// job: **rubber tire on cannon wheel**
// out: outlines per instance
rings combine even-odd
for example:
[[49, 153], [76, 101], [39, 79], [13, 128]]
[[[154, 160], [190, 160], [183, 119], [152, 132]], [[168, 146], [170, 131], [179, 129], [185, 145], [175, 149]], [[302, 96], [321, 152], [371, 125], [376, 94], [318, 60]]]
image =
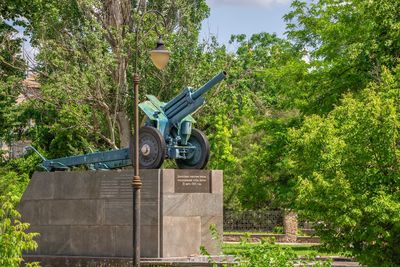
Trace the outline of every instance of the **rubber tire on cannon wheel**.
[[197, 129], [193, 128], [188, 143], [197, 147], [197, 148], [190, 158], [186, 159], [175, 159], [177, 166], [181, 169], [204, 169], [208, 162], [210, 155], [210, 146], [207, 138], [205, 134], [201, 131]]
[[[145, 126], [139, 129], [139, 162], [140, 168], [147, 169], [156, 169], [160, 168], [165, 159], [166, 153], [166, 144], [164, 139], [160, 132], [156, 128], [149, 126]], [[147, 146], [144, 148], [145, 144]]]

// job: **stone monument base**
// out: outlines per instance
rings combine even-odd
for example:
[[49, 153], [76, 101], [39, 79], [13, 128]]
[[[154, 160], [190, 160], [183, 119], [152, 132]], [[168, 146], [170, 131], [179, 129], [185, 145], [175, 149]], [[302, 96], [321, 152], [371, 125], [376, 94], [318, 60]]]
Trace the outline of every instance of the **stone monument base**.
[[[119, 170], [115, 171], [53, 172], [35, 172], [19, 206], [23, 221], [31, 224], [30, 231], [39, 233], [37, 251], [27, 252], [26, 257], [38, 255], [53, 256], [102, 257], [133, 257], [132, 228], [132, 195], [131, 180], [133, 176], [133, 170]], [[199, 254], [201, 245], [205, 247], [210, 254], [220, 254], [220, 247], [212, 237], [209, 229], [213, 224], [222, 236], [223, 214], [223, 194], [222, 171], [159, 169], [140, 170], [143, 183], [141, 209], [141, 257], [148, 258], [186, 257]]]

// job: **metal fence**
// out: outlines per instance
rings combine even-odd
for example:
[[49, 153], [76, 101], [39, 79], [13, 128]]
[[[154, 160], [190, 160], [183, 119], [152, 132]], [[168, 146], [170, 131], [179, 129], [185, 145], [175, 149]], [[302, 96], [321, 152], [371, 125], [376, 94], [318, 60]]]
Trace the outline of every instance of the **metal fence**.
[[312, 229], [314, 228], [314, 224], [306, 220], [306, 219], [299, 216], [298, 219], [298, 228], [301, 229]]
[[224, 210], [224, 232], [269, 232], [282, 233], [283, 229], [283, 212], [279, 210], [258, 210], [254, 211], [250, 210], [242, 211]]
[[[242, 211], [228, 210], [224, 210], [224, 232], [264, 232], [279, 233], [283, 233], [283, 228], [284, 212], [281, 210], [250, 210]], [[313, 233], [314, 224], [308, 221], [300, 216], [298, 216], [298, 229], [302, 231], [307, 234]]]

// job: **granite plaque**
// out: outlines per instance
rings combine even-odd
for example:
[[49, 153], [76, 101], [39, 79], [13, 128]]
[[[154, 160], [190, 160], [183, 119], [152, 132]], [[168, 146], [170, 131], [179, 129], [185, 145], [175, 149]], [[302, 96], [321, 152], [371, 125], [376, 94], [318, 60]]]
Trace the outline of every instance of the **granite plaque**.
[[199, 170], [195, 172], [192, 170], [175, 170], [175, 193], [211, 193], [211, 184], [210, 171], [206, 170]]

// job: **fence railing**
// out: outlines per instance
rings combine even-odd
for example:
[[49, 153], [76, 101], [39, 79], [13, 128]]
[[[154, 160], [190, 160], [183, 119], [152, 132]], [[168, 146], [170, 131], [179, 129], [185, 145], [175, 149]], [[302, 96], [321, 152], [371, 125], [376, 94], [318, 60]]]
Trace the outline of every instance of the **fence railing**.
[[[284, 211], [280, 210], [248, 210], [242, 211], [228, 210], [224, 210], [224, 232], [264, 232], [279, 233], [283, 233]], [[313, 224], [309, 222], [300, 216], [298, 218], [298, 228], [302, 230], [306, 229], [307, 230], [313, 228]]]
[[224, 210], [224, 232], [266, 232], [283, 233], [283, 212], [279, 210], [261, 210], [251, 211], [253, 210], [242, 211]]

